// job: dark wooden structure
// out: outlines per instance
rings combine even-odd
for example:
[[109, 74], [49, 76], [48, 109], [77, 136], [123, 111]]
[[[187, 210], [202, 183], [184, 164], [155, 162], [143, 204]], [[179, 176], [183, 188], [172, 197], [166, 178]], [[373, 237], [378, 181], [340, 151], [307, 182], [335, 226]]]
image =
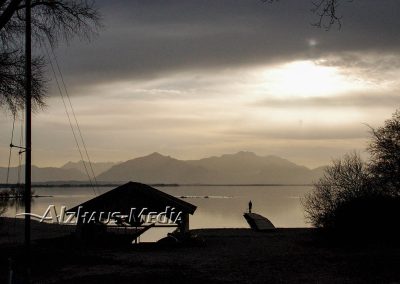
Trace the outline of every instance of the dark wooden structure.
[[276, 228], [275, 227], [270, 220], [263, 216], [255, 213], [244, 213], [244, 217], [248, 223], [250, 227], [254, 230], [259, 231], [266, 231], [273, 230]]
[[[134, 182], [129, 182], [125, 184], [96, 197], [72, 208], [66, 211], [76, 214], [77, 222], [77, 234], [83, 237], [96, 238], [96, 235], [103, 233], [110, 227], [116, 227], [129, 229], [132, 239], [135, 240], [146, 231], [152, 228], [161, 227], [177, 227], [178, 234], [185, 235], [189, 230], [189, 215], [193, 215], [197, 207], [191, 204], [152, 187], [148, 185]], [[160, 223], [147, 217], [150, 215], [155, 216], [161, 213], [165, 213], [164, 216], [168, 219], [168, 223]], [[113, 225], [108, 227], [105, 223], [110, 219], [110, 214], [118, 212], [117, 216], [111, 216]], [[94, 220], [90, 220], [90, 214], [94, 214]], [[99, 216], [100, 211], [104, 213], [100, 218]]]

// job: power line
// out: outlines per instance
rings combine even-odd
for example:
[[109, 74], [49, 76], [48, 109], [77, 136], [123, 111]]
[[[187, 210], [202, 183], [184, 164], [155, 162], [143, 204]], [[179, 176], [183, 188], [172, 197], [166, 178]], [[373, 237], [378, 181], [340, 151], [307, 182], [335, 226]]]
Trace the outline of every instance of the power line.
[[[22, 166], [21, 168], [22, 162], [22, 154], [25, 152], [20, 149], [19, 152], [19, 156], [18, 173], [17, 184], [20, 184], [21, 182], [21, 176]], [[22, 112], [21, 118], [20, 137], [20, 141], [19, 145], [23, 145], [24, 141], [24, 136], [23, 134], [24, 130], [23, 126], [24, 118], [24, 113]]]
[[9, 152], [8, 165], [7, 170], [6, 183], [8, 186], [9, 181], [9, 177], [11, 161], [11, 157], [13, 145], [14, 132], [15, 126], [16, 115], [14, 112], [13, 117], [13, 122], [11, 136], [11, 140], [9, 148]]
[[43, 43], [44, 47], [44, 48], [49, 59], [50, 64], [52, 72], [54, 76], [56, 83], [58, 89], [63, 103], [68, 120], [74, 139], [79, 153], [82, 160], [86, 175], [87, 175], [93, 191], [96, 196], [97, 194], [95, 187], [93, 186], [93, 182], [88, 170], [84, 161], [84, 157], [80, 148], [80, 146], [74, 129], [68, 109], [58, 78], [49, 52], [46, 43]]
[[[89, 154], [87, 150], [86, 144], [83, 138], [83, 136], [76, 116], [67, 88], [65, 83], [64, 78], [59, 65], [58, 60], [55, 54], [53, 49], [51, 49], [52, 54], [56, 64], [58, 71], [60, 75], [64, 90], [70, 106], [74, 119], [84, 150], [86, 154], [91, 171], [92, 174], [95, 182], [95, 186], [98, 187], [98, 183], [93, 169], [91, 160]], [[85, 164], [85, 162], [83, 159], [83, 164]]]

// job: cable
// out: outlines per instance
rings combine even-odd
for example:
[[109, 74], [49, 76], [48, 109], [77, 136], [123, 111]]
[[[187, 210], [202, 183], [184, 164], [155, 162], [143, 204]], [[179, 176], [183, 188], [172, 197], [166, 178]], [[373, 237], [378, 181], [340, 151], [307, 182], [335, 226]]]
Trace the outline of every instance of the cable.
[[[18, 177], [17, 184], [19, 184], [21, 183], [21, 179], [22, 161], [22, 154], [25, 152], [20, 149], [19, 152], [19, 156], [18, 173]], [[24, 113], [22, 112], [21, 120], [20, 135], [20, 144], [18, 145], [25, 145], [23, 144], [24, 140], [24, 133], [23, 129], [24, 117]]]
[[[51, 68], [53, 74], [63, 103], [65, 110], [74, 139], [80, 155], [81, 158], [84, 162], [84, 158], [81, 150], [79, 144], [78, 139], [77, 139], [73, 125], [71, 121], [70, 114], [69, 115], [67, 104], [66, 104], [64, 96], [62, 92], [58, 78], [56, 74], [54, 66], [49, 52], [46, 44], [44, 43], [45, 50], [47, 55], [48, 56]], [[91, 186], [95, 195], [97, 195], [97, 193], [92, 181], [91, 177], [85, 163], [83, 162], [84, 168], [89, 180]]]
[[[87, 157], [88, 161], [95, 183], [95, 184], [98, 189], [98, 183], [93, 169], [91, 160], [88, 153], [85, 141], [84, 141], [82, 133], [72, 104], [64, 79], [56, 56], [53, 49], [51, 49], [52, 54], [56, 64], [64, 89], [67, 98], [77, 127], [79, 135], [81, 139], [82, 144]], [[85, 164], [85, 162], [83, 159], [83, 164]]]
[[14, 112], [13, 119], [13, 121], [11, 137], [10, 147], [9, 152], [8, 165], [7, 170], [6, 183], [8, 186], [9, 182], [9, 176], [10, 172], [11, 158], [13, 141], [15, 125], [16, 116]]

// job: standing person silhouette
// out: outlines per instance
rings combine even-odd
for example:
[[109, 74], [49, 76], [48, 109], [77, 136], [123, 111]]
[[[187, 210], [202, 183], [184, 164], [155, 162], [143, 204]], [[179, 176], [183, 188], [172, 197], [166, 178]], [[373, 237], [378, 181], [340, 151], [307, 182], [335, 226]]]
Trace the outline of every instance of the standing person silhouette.
[[252, 201], [250, 200], [248, 204], [248, 208], [250, 214], [252, 210]]

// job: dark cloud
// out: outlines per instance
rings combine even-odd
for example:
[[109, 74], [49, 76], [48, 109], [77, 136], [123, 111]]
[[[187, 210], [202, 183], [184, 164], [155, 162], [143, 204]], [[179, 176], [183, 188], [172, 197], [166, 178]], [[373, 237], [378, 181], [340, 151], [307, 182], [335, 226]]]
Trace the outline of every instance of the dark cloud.
[[[265, 64], [302, 58], [316, 58], [334, 53], [355, 52], [398, 53], [400, 37], [400, 31], [394, 27], [400, 26], [400, 19], [398, 15], [400, 4], [397, 0], [386, 0], [382, 2], [371, 0], [349, 2], [342, 0], [339, 12], [343, 17], [343, 26], [339, 32], [335, 27], [329, 32], [311, 26], [317, 17], [309, 11], [313, 4], [308, 0], [284, 0], [270, 4], [255, 0], [208, 0], [106, 1], [98, 1], [100, 9], [104, 16], [105, 29], [90, 45], [74, 41], [66, 48], [59, 48], [58, 53], [69, 82], [76, 84], [102, 81], [123, 80], [141, 80], [162, 76], [171, 72], [199, 69], [224, 68], [256, 64]], [[317, 45], [311, 48], [307, 41], [312, 38], [316, 40]]]

